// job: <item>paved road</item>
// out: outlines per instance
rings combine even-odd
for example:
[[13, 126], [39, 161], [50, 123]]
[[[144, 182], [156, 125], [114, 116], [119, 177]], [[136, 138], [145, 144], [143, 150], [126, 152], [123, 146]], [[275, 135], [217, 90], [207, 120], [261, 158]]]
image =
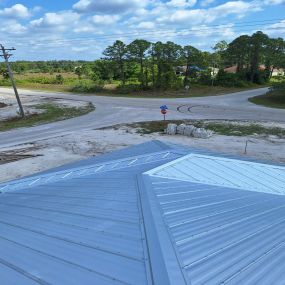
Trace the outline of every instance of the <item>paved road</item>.
[[[158, 120], [162, 117], [159, 112], [159, 105], [166, 104], [169, 108], [168, 119], [210, 119], [233, 120], [263, 121], [280, 122], [285, 123], [285, 110], [268, 108], [252, 104], [248, 102], [248, 98], [265, 93], [268, 88], [262, 88], [253, 90], [240, 92], [219, 96], [192, 98], [166, 99], [124, 98], [96, 96], [90, 96], [23, 90], [19, 90], [20, 94], [32, 96], [43, 96], [61, 98], [73, 100], [80, 100], [92, 102], [96, 107], [96, 111], [90, 113], [86, 115], [68, 120], [28, 128], [24, 128], [0, 133], [0, 147], [4, 147], [38, 140], [65, 134], [76, 131], [99, 128], [116, 124], [150, 120]], [[13, 92], [9, 89], [0, 88], [0, 94], [4, 96]]]

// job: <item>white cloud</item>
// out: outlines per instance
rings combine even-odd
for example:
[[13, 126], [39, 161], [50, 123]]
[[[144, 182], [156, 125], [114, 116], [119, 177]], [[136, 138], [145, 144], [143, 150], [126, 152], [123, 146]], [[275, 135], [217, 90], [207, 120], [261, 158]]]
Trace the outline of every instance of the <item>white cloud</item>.
[[166, 3], [169, 6], [176, 7], [180, 7], [180, 8], [182, 7], [187, 8], [185, 7], [190, 7], [194, 6], [197, 2], [197, 0], [172, 0]]
[[158, 21], [168, 23], [173, 23], [180, 24], [189, 23], [193, 24], [202, 23], [209, 23], [221, 18], [224, 18], [230, 15], [235, 15], [240, 18], [246, 15], [246, 14], [262, 10], [260, 3], [253, 1], [254, 2], [236, 1], [230, 1], [225, 3], [218, 6], [213, 7], [206, 9], [193, 9], [191, 10], [187, 9], [183, 9], [175, 10], [173, 14], [169, 17], [169, 11], [166, 11], [162, 17], [158, 18]]
[[6, 33], [8, 33], [14, 35], [19, 35], [24, 34], [27, 30], [27, 28], [19, 23], [15, 20], [7, 20], [9, 21], [5, 21], [5, 25], [3, 25], [0, 27], [0, 31]]
[[119, 16], [115, 15], [96, 15], [92, 17], [93, 24], [94, 23], [98, 25], [108, 25], [113, 24], [119, 20], [120, 18]]
[[251, 1], [253, 2], [237, 1], [231, 1], [215, 7], [211, 9], [208, 10], [213, 13], [216, 13], [217, 17], [218, 15], [222, 16], [234, 14], [244, 14], [250, 12], [254, 12], [262, 10], [259, 2]]
[[209, 14], [208, 14], [206, 10], [200, 9], [197, 9], [193, 10], [178, 10], [171, 15], [170, 17], [166, 15], [166, 16], [163, 17], [158, 19], [158, 21], [163, 22], [170, 22], [174, 23], [179, 24], [187, 23], [196, 24], [204, 22], [210, 22], [214, 20], [216, 18], [214, 18]]
[[135, 0], [107, 0], [109, 1], [103, 0], [80, 0], [80, 1], [73, 5], [73, 10], [74, 8], [77, 12], [86, 13], [93, 12], [97, 13], [114, 14], [118, 14], [126, 12], [130, 10], [134, 10], [138, 8], [143, 7], [146, 3], [147, 1]]
[[269, 36], [280, 37], [285, 37], [285, 20], [283, 20], [279, 22], [268, 26], [269, 27], [266, 27], [264, 31], [265, 33], [271, 35]]
[[83, 52], [89, 50], [89, 48], [87, 47], [72, 47], [72, 51], [77, 52]]
[[32, 15], [31, 14], [28, 8], [21, 4], [15, 4], [15, 5], [9, 8], [5, 8], [2, 10], [0, 10], [0, 16], [8, 17], [13, 18], [21, 18], [23, 19], [28, 18]]
[[30, 22], [31, 27], [38, 28], [45, 28], [54, 27], [60, 30], [67, 27], [70, 24], [75, 24], [75, 22], [79, 20], [80, 16], [76, 13], [68, 11], [61, 11], [63, 12], [55, 13], [47, 13], [42, 17], [38, 19], [34, 20]]
[[155, 27], [155, 26], [154, 22], [147, 21], [139, 23], [137, 27], [140, 29], [154, 29]]

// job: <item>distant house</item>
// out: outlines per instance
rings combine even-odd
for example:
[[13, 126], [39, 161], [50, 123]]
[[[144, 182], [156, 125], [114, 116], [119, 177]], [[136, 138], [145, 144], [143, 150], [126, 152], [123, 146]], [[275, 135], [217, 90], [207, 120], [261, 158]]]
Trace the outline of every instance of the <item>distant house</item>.
[[[179, 75], [186, 75], [187, 70], [187, 66], [177, 66], [175, 69], [176, 74]], [[189, 70], [191, 71], [195, 70], [193, 71], [199, 71], [197, 72], [202, 71], [206, 69], [203, 69], [197, 66], [193, 65], [191, 65], [190, 67], [189, 65]]]
[[[272, 76], [280, 76], [285, 75], [285, 70], [282, 68], [273, 68]], [[230, 73], [236, 73], [237, 71], [237, 65], [233, 65], [235, 66], [228, 67], [224, 69], [225, 72]], [[266, 65], [260, 65], [259, 68], [260, 71], [264, 71], [266, 67], [264, 66]]]

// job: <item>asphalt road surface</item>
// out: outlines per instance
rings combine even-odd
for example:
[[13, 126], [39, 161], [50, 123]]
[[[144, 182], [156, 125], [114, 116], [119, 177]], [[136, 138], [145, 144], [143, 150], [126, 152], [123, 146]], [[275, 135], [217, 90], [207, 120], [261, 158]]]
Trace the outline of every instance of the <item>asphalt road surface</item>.
[[[268, 108], [249, 103], [248, 98], [263, 94], [267, 91], [267, 88], [261, 88], [252, 90], [218, 96], [171, 99], [122, 98], [114, 97], [92, 96], [48, 92], [24, 90], [19, 90], [20, 95], [41, 96], [78, 100], [92, 102], [96, 107], [95, 111], [83, 116], [67, 120], [33, 127], [17, 129], [5, 132], [0, 132], [0, 148], [39, 140], [66, 134], [76, 131], [95, 129], [122, 123], [128, 123], [142, 121], [158, 120], [162, 119], [159, 107], [165, 104], [170, 108], [166, 119], [204, 119], [227, 120], [242, 120], [258, 122], [268, 122], [285, 123], [285, 110]], [[13, 94], [11, 89], [0, 88], [0, 95]]]

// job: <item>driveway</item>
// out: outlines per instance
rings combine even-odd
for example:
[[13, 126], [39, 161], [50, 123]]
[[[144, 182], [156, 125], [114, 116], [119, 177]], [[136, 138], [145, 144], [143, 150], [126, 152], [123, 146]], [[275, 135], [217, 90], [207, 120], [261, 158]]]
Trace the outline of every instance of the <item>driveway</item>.
[[[121, 123], [129, 123], [138, 121], [157, 120], [162, 119], [159, 108], [162, 104], [168, 105], [169, 109], [167, 119], [204, 119], [227, 120], [240, 120], [285, 123], [285, 110], [279, 109], [273, 109], [255, 105], [249, 102], [247, 98], [263, 94], [267, 91], [267, 88], [261, 88], [252, 90], [218, 96], [189, 98], [169, 99], [122, 98], [116, 97], [91, 96], [39, 91], [19, 90], [20, 95], [55, 97], [65, 99], [78, 100], [92, 102], [96, 107], [95, 111], [83, 116], [63, 121], [33, 127], [18, 129], [0, 133], [0, 147], [15, 145], [67, 134], [75, 131], [95, 129]], [[12, 90], [4, 88], [0, 88], [0, 94], [4, 96], [13, 92]]]

